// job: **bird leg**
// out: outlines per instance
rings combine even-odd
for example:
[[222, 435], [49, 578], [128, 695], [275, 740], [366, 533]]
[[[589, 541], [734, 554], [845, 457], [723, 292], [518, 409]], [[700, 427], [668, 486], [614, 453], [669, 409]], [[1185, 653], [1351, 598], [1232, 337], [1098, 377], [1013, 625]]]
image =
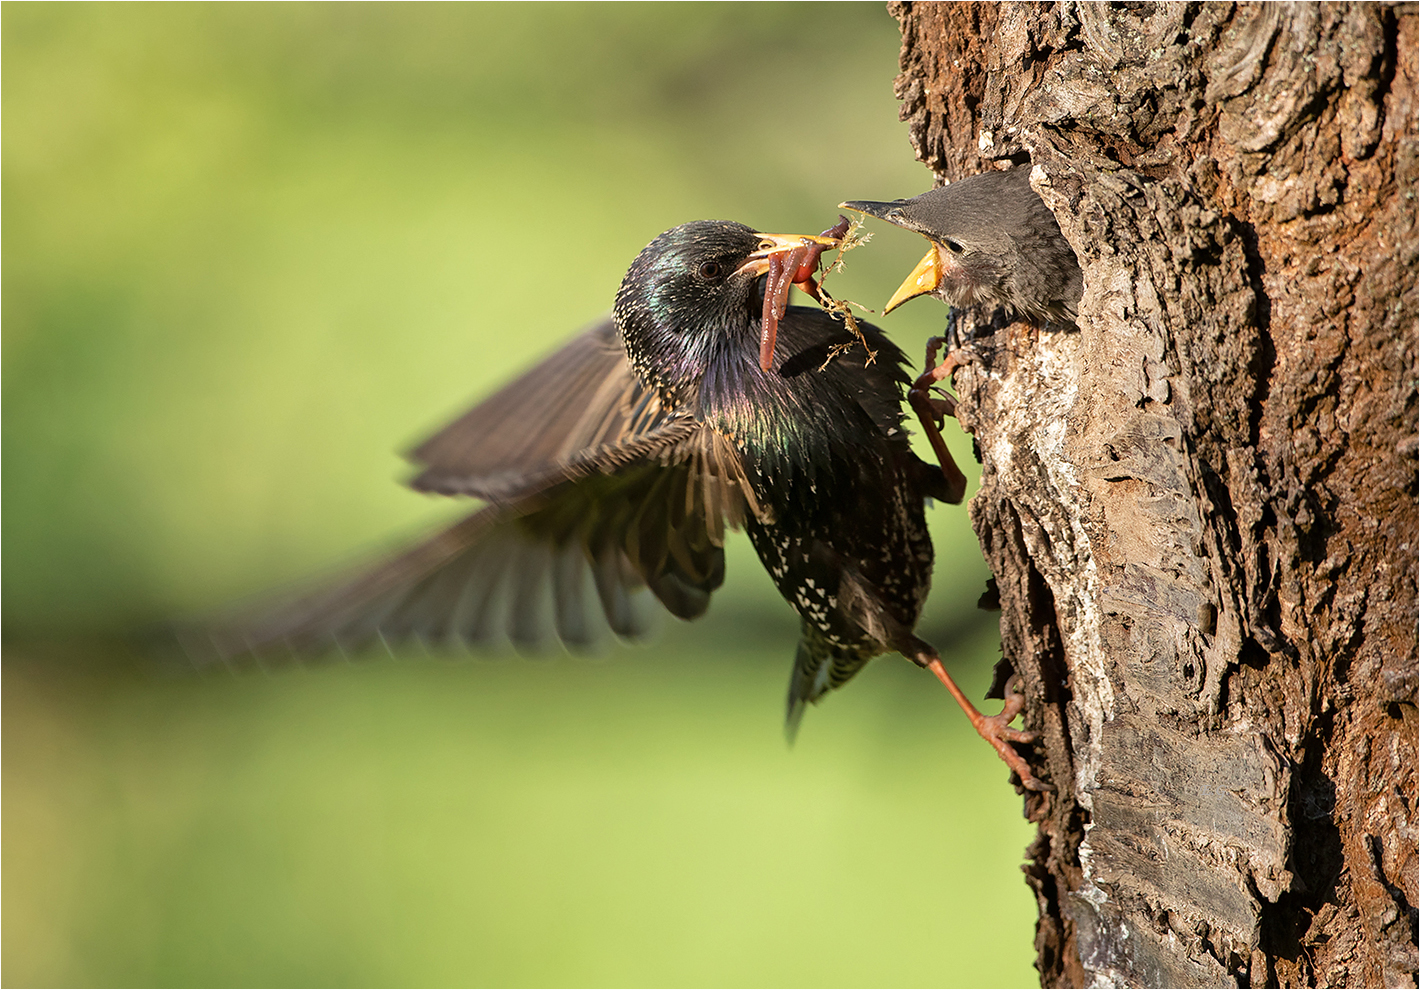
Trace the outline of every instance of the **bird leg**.
[[1009, 724], [1025, 707], [1024, 695], [1018, 689], [1020, 680], [1014, 675], [1006, 686], [1006, 696], [1002, 711], [994, 716], [985, 716], [971, 703], [948, 673], [935, 649], [925, 642], [913, 636], [910, 645], [911, 652], [904, 652], [909, 659], [933, 673], [949, 691], [970, 720], [977, 733], [991, 745], [1000, 757], [1019, 778], [1026, 789], [1034, 791], [1054, 790], [1050, 785], [1036, 778], [1027, 762], [1011, 744], [1016, 743], [1032, 743], [1038, 738], [1036, 733], [1012, 728]]
[[955, 505], [960, 502], [965, 492], [967, 481], [945, 444], [940, 428], [945, 416], [955, 416], [957, 402], [937, 384], [950, 378], [956, 369], [977, 358], [973, 352], [965, 348], [957, 348], [950, 351], [940, 366], [936, 364], [936, 354], [945, 341], [940, 336], [928, 340], [923, 372], [908, 391], [908, 400], [919, 420], [937, 458], [947, 482], [950, 502]]

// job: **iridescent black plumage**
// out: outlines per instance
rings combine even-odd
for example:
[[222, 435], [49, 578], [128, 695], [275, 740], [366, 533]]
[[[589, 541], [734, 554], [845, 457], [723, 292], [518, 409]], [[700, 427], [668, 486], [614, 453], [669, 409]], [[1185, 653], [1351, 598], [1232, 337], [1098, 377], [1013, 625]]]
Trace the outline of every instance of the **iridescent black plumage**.
[[801, 615], [803, 632], [790, 685], [788, 719], [792, 730], [806, 704], [849, 679], [872, 657], [895, 650], [936, 671], [972, 716], [981, 719], [947, 677], [934, 651], [911, 634], [929, 587], [933, 553], [924, 518], [924, 499], [959, 501], [941, 472], [911, 452], [903, 425], [904, 354], [872, 325], [858, 324], [877, 361], [868, 363], [852, 332], [819, 309], [789, 308], [779, 322], [769, 369], [761, 367], [764, 258], [798, 239], [765, 236], [735, 222], [703, 221], [677, 227], [655, 239], [634, 260], [617, 294], [612, 322], [593, 327], [412, 452], [424, 469], [412, 482], [420, 490], [485, 498], [490, 504], [444, 532], [337, 586], [213, 635], [220, 656], [284, 643], [297, 648], [376, 637], [480, 641], [501, 625], [516, 643], [535, 643], [548, 601], [557, 636], [574, 646], [591, 636], [586, 606], [592, 586], [611, 629], [626, 636], [639, 630], [627, 593], [644, 584], [671, 613], [688, 620], [702, 614], [724, 577], [723, 529], [743, 525], [782, 594]]
[[[754, 249], [759, 235], [741, 225], [701, 223], [674, 229], [652, 243], [634, 263], [617, 298], [616, 320], [639, 374], [692, 409], [699, 420], [734, 444], [761, 510], [745, 518], [751, 540], [779, 590], [801, 615], [803, 634], [789, 691], [788, 720], [792, 730], [807, 703], [847, 681], [871, 658], [906, 646], [929, 588], [933, 553], [924, 518], [924, 497], [948, 498], [942, 471], [920, 460], [910, 449], [903, 427], [902, 399], [909, 381], [902, 352], [872, 325], [859, 324], [878, 360], [868, 364], [861, 348], [828, 360], [832, 350], [855, 339], [841, 323], [817, 309], [791, 308], [780, 321], [775, 366], [764, 372], [758, 362], [759, 317], [753, 275], [732, 275]], [[725, 278], [707, 279], [698, 275], [707, 258]]]

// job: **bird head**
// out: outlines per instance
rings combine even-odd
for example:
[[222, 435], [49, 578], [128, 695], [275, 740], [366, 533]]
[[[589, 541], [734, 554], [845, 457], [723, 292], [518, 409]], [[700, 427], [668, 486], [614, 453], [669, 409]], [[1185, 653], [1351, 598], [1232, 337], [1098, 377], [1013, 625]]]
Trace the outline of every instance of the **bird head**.
[[1031, 167], [1023, 166], [966, 177], [913, 198], [888, 202], [856, 201], [840, 205], [924, 234], [930, 249], [888, 302], [885, 312], [916, 296], [930, 294], [951, 305], [998, 305], [1021, 317], [1035, 321], [1073, 322], [1083, 290], [1082, 273], [1074, 253], [1049, 209], [1030, 185]]
[[727, 347], [759, 348], [761, 368], [767, 371], [772, 365], [777, 320], [783, 314], [789, 288], [794, 283], [816, 294], [813, 274], [822, 251], [839, 243], [838, 238], [819, 235], [772, 235], [729, 221], [695, 221], [665, 231], [644, 248], [631, 265], [617, 293], [613, 315], [633, 366], [643, 378], [664, 392], [678, 395], [702, 375], [713, 355]]
[[885, 305], [884, 314], [918, 295], [932, 294], [952, 305], [999, 302], [1009, 304], [1004, 284], [1013, 267], [1016, 249], [993, 204], [975, 199], [964, 181], [937, 189], [917, 197], [886, 202], [856, 201], [841, 203], [841, 208], [855, 210], [922, 234], [929, 242], [928, 251]]

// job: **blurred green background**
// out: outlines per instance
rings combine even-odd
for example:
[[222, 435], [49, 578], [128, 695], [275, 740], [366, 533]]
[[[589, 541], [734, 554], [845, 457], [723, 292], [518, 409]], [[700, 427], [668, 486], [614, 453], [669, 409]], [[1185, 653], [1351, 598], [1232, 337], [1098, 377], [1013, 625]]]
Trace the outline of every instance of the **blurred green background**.
[[[399, 451], [607, 309], [626, 264], [655, 233], [690, 218], [730, 217], [766, 230], [817, 231], [833, 223], [840, 199], [909, 196], [930, 186], [895, 115], [896, 24], [879, 5], [94, 5], [6, 4], [3, 9], [4, 982], [9, 985], [1033, 985], [1033, 902], [1017, 868], [1031, 835], [1003, 767], [932, 678], [898, 658], [882, 659], [808, 715], [795, 748], [784, 746], [780, 719], [798, 625], [740, 536], [731, 550], [729, 582], [702, 623], [667, 623], [649, 646], [610, 646], [600, 658], [392, 658], [234, 676], [172, 672], [124, 644], [126, 632], [295, 580], [463, 511], [402, 489]], [[993, 617], [974, 609], [987, 573], [962, 508], [935, 508], [938, 576], [923, 629], [974, 697], [982, 697], [999, 647]], [[921, 253], [921, 239], [880, 227], [829, 288], [877, 308]], [[915, 358], [946, 312], [921, 300], [882, 322]], [[969, 441], [951, 429], [959, 463], [974, 466]]]

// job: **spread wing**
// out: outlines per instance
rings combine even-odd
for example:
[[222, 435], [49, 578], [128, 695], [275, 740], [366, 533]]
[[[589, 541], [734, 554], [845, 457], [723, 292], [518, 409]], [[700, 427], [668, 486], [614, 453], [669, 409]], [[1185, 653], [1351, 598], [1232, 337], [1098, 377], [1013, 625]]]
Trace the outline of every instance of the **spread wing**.
[[643, 585], [676, 617], [695, 618], [724, 579], [724, 527], [739, 527], [747, 511], [760, 515], [738, 451], [727, 439], [683, 411], [668, 409], [633, 374], [610, 321], [592, 327], [414, 450], [410, 457], [424, 468], [411, 482], [419, 490], [484, 498], [490, 504], [443, 531], [322, 590], [207, 629], [207, 641], [220, 659], [284, 646], [299, 651], [334, 645], [351, 648], [376, 637], [476, 644], [504, 635], [520, 646], [539, 647], [551, 632], [571, 647], [592, 642], [603, 623], [622, 637], [643, 631], [631, 595]]
[[417, 490], [453, 495], [471, 495], [499, 502], [555, 481], [572, 463], [583, 463], [598, 450], [606, 457], [625, 456], [638, 438], [651, 443], [677, 417], [662, 406], [657, 395], [644, 387], [633, 372], [612, 322], [608, 319], [588, 329], [413, 450], [409, 459], [425, 468], [410, 483]]

